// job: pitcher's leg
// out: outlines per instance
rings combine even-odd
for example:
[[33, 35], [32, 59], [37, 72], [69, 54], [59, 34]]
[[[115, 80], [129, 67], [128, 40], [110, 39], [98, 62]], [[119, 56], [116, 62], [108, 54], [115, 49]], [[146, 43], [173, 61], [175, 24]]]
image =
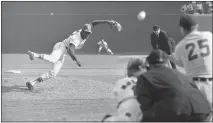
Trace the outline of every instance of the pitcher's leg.
[[54, 57], [50, 54], [41, 54], [30, 51], [28, 51], [28, 53], [30, 60], [34, 60], [34, 58], [39, 58], [39, 59], [47, 61], [53, 63], [56, 61]]
[[40, 59], [47, 61], [51, 63], [56, 63], [60, 58], [62, 54], [61, 51], [57, 50], [54, 50], [50, 55], [46, 54], [40, 54]]
[[33, 90], [34, 89], [34, 85], [37, 83], [45, 81], [50, 79], [56, 77], [56, 76], [60, 70], [63, 65], [64, 61], [65, 56], [62, 60], [60, 60], [53, 65], [53, 69], [48, 71], [49, 72], [46, 72], [36, 79], [32, 81], [26, 83], [26, 87], [27, 86], [29, 90]]
[[60, 57], [61, 53], [60, 55], [60, 51], [58, 51], [54, 50], [51, 54], [41, 54], [30, 51], [28, 51], [28, 53], [30, 60], [33, 60], [34, 58], [38, 58], [42, 60], [49, 61], [47, 62], [53, 63], [57, 62], [57, 61]]
[[55, 45], [51, 54], [50, 55], [48, 54], [41, 54], [30, 51], [28, 51], [28, 53], [30, 60], [34, 60], [32, 59], [37, 58], [53, 63], [54, 63], [58, 61], [61, 56], [62, 56], [64, 52], [62, 51], [64, 51], [64, 47], [60, 45], [63, 45], [62, 42], [60, 42], [56, 44]]
[[64, 55], [62, 58], [53, 65], [53, 71], [55, 77], [59, 72], [62, 67], [66, 56]]

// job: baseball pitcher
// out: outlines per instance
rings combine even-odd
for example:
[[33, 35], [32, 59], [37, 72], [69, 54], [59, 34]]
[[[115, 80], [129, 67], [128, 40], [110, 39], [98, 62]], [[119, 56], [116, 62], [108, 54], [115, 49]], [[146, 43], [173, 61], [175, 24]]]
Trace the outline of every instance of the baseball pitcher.
[[78, 66], [81, 67], [81, 64], [76, 57], [74, 53], [76, 49], [81, 49], [84, 45], [89, 36], [92, 32], [91, 30], [97, 25], [102, 24], [108, 24], [111, 28], [115, 27], [118, 32], [122, 30], [122, 26], [117, 22], [113, 20], [95, 20], [88, 24], [84, 24], [83, 28], [73, 32], [69, 37], [61, 42], [56, 43], [55, 46], [54, 46], [51, 54], [41, 54], [30, 51], [28, 51], [29, 58], [30, 60], [34, 60], [34, 58], [36, 58], [47, 61], [53, 64], [53, 68], [36, 79], [28, 82], [26, 82], [26, 86], [27, 86], [29, 90], [33, 90], [36, 83], [45, 81], [46, 80], [50, 79], [56, 76], [60, 70], [64, 62], [66, 54], [67, 54], [71, 57], [73, 61], [75, 61]]

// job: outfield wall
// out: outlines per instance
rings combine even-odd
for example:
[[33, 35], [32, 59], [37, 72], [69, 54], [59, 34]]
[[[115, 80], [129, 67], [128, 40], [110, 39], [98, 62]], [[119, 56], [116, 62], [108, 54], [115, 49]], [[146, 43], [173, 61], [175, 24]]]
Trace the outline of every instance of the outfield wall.
[[[108, 43], [114, 53], [124, 54], [128, 52], [132, 53], [145, 52], [149, 52], [151, 48], [149, 36], [152, 30], [152, 26], [156, 24], [160, 25], [162, 29], [166, 31], [178, 42], [181, 38], [178, 26], [178, 22], [180, 15], [180, 7], [186, 2], [2, 2], [2, 53], [25, 53], [29, 48], [33, 51], [38, 52], [50, 53], [55, 43], [64, 39], [70, 35], [75, 30], [81, 28], [83, 24], [91, 20], [100, 19], [112, 19], [120, 22], [123, 26], [123, 31], [119, 33], [107, 26], [103, 25], [93, 29], [93, 33], [85, 45], [83, 49], [77, 51], [77, 53], [87, 53], [92, 54], [96, 52], [96, 43], [102, 36]], [[200, 16], [196, 17], [200, 24], [201, 30], [207, 30], [212, 31], [212, 16]], [[146, 20], [139, 22], [137, 19], [137, 13], [141, 10], [145, 10], [148, 14]], [[54, 15], [50, 15], [50, 13], [54, 13]]]

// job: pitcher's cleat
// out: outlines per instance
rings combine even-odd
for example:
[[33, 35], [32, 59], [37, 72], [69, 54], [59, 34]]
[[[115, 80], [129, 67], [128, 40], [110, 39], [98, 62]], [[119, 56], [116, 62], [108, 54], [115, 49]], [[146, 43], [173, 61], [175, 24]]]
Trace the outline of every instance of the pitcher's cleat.
[[29, 82], [26, 82], [26, 87], [31, 91], [35, 90], [34, 89], [33, 85]]
[[29, 49], [27, 53], [29, 57], [29, 58], [31, 61], [34, 60], [34, 55]]

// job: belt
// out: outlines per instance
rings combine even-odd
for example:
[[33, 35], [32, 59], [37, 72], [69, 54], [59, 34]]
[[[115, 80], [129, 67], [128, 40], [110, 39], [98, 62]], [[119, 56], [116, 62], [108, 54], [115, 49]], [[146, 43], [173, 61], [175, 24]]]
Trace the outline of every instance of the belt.
[[193, 81], [204, 81], [202, 82], [207, 81], [212, 81], [213, 79], [213, 78], [209, 78], [199, 77], [193, 77]]

